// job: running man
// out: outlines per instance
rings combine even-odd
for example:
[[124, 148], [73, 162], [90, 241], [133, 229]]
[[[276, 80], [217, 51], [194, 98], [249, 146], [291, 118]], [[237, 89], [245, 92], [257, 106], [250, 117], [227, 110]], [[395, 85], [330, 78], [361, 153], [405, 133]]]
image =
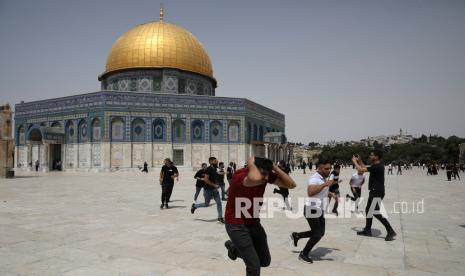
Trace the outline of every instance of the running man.
[[202, 188], [206, 185], [204, 181], [204, 178], [206, 173], [207, 165], [206, 163], [202, 163], [201, 167], [203, 167], [199, 170], [198, 170], [194, 176], [194, 177], [197, 181], [196, 182], [196, 191], [194, 197], [194, 203], [196, 203], [198, 196]]
[[[288, 198], [289, 194], [289, 190], [286, 188], [280, 187], [273, 189], [273, 194], [277, 193], [281, 195], [282, 196], [284, 201], [285, 207], [283, 207], [283, 210], [292, 210], [292, 208], [289, 202]], [[284, 160], [283, 160], [278, 163], [278, 167], [287, 174], [289, 175], [290, 173], [290, 167], [288, 166], [286, 166], [286, 164]]]
[[321, 240], [325, 233], [325, 224], [324, 211], [326, 207], [329, 187], [336, 181], [332, 179], [327, 179], [331, 171], [331, 161], [321, 161], [317, 166], [317, 172], [312, 175], [311, 176], [308, 181], [307, 196], [305, 199], [304, 215], [310, 227], [310, 231], [302, 232], [294, 232], [291, 234], [291, 238], [295, 247], [297, 247], [298, 240], [304, 238], [309, 238], [306, 245], [299, 255], [299, 260], [308, 263], [313, 263], [313, 261], [309, 255], [314, 246]]
[[222, 210], [222, 204], [220, 196], [218, 191], [219, 185], [219, 176], [217, 173], [217, 166], [218, 162], [215, 157], [210, 157], [209, 162], [210, 166], [206, 170], [203, 180], [205, 184], [204, 187], [204, 192], [205, 202], [197, 204], [193, 203], [191, 207], [191, 212], [193, 215], [197, 208], [202, 208], [209, 207], [211, 199], [214, 199], [216, 204], [218, 217], [217, 219], [220, 223], [224, 223], [223, 215]]
[[230, 239], [224, 243], [230, 259], [235, 260], [237, 257], [242, 258], [246, 266], [246, 276], [260, 275], [261, 267], [265, 267], [269, 266], [271, 259], [265, 231], [261, 225], [258, 216], [260, 206], [259, 202], [263, 200], [263, 196], [267, 183], [290, 189], [296, 186], [295, 182], [284, 172], [279, 168], [273, 164], [271, 160], [252, 156], [247, 162], [247, 167], [236, 171], [230, 184], [228, 198], [225, 215], [226, 223], [225, 227]]
[[346, 194], [346, 198], [350, 198], [351, 200], [355, 202], [355, 212], [358, 212], [358, 204], [359, 204], [358, 200], [361, 196], [361, 192], [362, 186], [365, 182], [365, 178], [363, 172], [358, 172], [357, 170], [352, 176], [349, 183], [353, 197], [348, 194]]

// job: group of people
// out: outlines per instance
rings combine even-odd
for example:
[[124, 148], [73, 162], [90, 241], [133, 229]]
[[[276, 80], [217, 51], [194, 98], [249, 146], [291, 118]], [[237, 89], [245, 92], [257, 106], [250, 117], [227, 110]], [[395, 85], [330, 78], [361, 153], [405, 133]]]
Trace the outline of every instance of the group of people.
[[[212, 199], [214, 200], [216, 204], [218, 217], [217, 220], [222, 223], [224, 222], [222, 207], [222, 201], [226, 201], [225, 176], [229, 183], [230, 182], [236, 169], [235, 163], [231, 162], [225, 171], [224, 162], [218, 162], [217, 158], [213, 157], [209, 157], [209, 165], [203, 163], [201, 169], [197, 171], [194, 177], [196, 180], [196, 188], [194, 196], [194, 201], [191, 207], [191, 213], [193, 214], [199, 208], [209, 207]], [[197, 203], [198, 196], [203, 188], [204, 202], [200, 203]], [[219, 188], [221, 191], [221, 196], [218, 190]]]
[[[266, 185], [269, 183], [285, 189], [292, 189], [297, 185], [287, 173], [267, 159], [253, 157], [248, 160], [247, 167], [236, 172], [230, 184], [225, 216], [226, 231], [230, 239], [225, 242], [229, 258], [235, 261], [238, 257], [243, 259], [246, 266], [247, 275], [260, 275], [260, 269], [269, 265], [271, 260], [266, 234], [260, 223], [258, 216], [250, 216], [259, 212], [260, 204], [245, 205], [246, 211], [244, 215], [243, 199], [253, 201], [258, 199], [262, 200]], [[310, 227], [309, 231], [290, 233], [295, 247], [300, 239], [308, 238], [306, 245], [300, 253], [298, 258], [307, 263], [313, 263], [309, 253], [325, 234], [326, 225], [325, 221], [326, 199], [329, 193], [338, 193], [338, 188], [330, 188], [340, 183], [337, 170], [331, 171], [332, 165], [330, 161], [320, 161], [317, 167], [317, 171], [309, 178], [306, 192], [304, 212], [304, 216]], [[351, 189], [354, 196], [346, 195], [355, 201], [360, 197], [364, 180], [363, 173], [370, 172], [368, 184], [369, 194], [365, 211], [366, 217], [366, 223], [364, 229], [356, 233], [362, 236], [372, 236], [371, 228], [373, 216], [385, 226], [387, 233], [385, 240], [390, 241], [394, 240], [396, 233], [387, 219], [380, 212], [380, 207], [385, 194], [384, 179], [384, 166], [382, 162], [382, 152], [375, 150], [370, 153], [371, 166], [367, 166], [363, 163], [358, 155], [354, 155], [352, 160], [357, 171], [351, 178]]]
[[[285, 209], [292, 210], [291, 206], [288, 200], [289, 190], [296, 187], [296, 183], [289, 175], [291, 171], [291, 164], [281, 161], [276, 165], [269, 159], [254, 157], [249, 158], [244, 168], [236, 170], [236, 166], [232, 161], [225, 170], [223, 162], [219, 162], [215, 157], [210, 157], [207, 164], [202, 164], [202, 168], [196, 172], [194, 177], [196, 181], [195, 187], [194, 198], [191, 208], [192, 215], [200, 208], [208, 207], [212, 199], [216, 202], [218, 221], [225, 224], [226, 231], [229, 237], [225, 244], [229, 258], [233, 260], [240, 258], [245, 262], [247, 275], [260, 275], [260, 269], [269, 265], [271, 260], [266, 233], [260, 222], [258, 215], [267, 184], [273, 184], [277, 186], [272, 192], [282, 194], [285, 204]], [[339, 175], [341, 166], [336, 164], [333, 169], [332, 163], [328, 161], [321, 161], [316, 166], [316, 172], [309, 177], [305, 197], [304, 216], [311, 230], [300, 232], [292, 232], [291, 236], [294, 246], [298, 246], [298, 240], [309, 238], [306, 244], [300, 252], [298, 259], [307, 263], [313, 262], [309, 254], [324, 235], [326, 227], [325, 218], [325, 212], [331, 199], [335, 201], [333, 211], [337, 214], [337, 205], [340, 196], [339, 187], [340, 180]], [[356, 202], [360, 199], [362, 187], [365, 181], [364, 173], [370, 172], [368, 184], [369, 195], [365, 209], [366, 223], [364, 229], [356, 233], [360, 236], [372, 236], [371, 229], [373, 217], [379, 220], [387, 230], [386, 241], [393, 241], [396, 234], [387, 219], [380, 212], [380, 206], [385, 194], [384, 179], [384, 166], [382, 162], [382, 152], [373, 149], [369, 157], [372, 166], [366, 166], [357, 154], [353, 156], [352, 161], [357, 171], [352, 175], [349, 183], [351, 188], [352, 196], [347, 193], [346, 198]], [[175, 179], [179, 178], [178, 170], [171, 160], [167, 158], [160, 172], [160, 183], [162, 187], [161, 203], [160, 208], [169, 208], [169, 203]], [[203, 190], [204, 202], [197, 203], [201, 190]], [[223, 218], [223, 210], [222, 201], [227, 201]], [[229, 183], [229, 188], [225, 190], [225, 177]]]

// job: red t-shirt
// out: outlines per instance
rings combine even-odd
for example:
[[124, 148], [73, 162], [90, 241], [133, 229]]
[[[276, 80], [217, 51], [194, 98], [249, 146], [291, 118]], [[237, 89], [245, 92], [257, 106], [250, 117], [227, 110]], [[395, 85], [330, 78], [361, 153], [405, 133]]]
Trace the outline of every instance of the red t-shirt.
[[[243, 184], [245, 178], [248, 174], [249, 170], [247, 168], [243, 168], [236, 171], [231, 180], [228, 192], [228, 198], [225, 213], [225, 220], [226, 224], [253, 224], [259, 222], [259, 218], [254, 216], [254, 210], [258, 216], [258, 214], [261, 203], [258, 207], [254, 202], [254, 197], [256, 202], [260, 202], [263, 198], [263, 196], [267, 183], [253, 187], [245, 187]], [[278, 176], [274, 173], [270, 173], [268, 180], [269, 183], [274, 183]], [[250, 202], [251, 206], [246, 210], [250, 217], [246, 217], [244, 213], [246, 204], [241, 200]], [[236, 210], [240, 211], [239, 215], [236, 218]], [[240, 197], [241, 203], [235, 200]], [[243, 210], [239, 209], [243, 206]], [[239, 204], [239, 206], [235, 205]]]

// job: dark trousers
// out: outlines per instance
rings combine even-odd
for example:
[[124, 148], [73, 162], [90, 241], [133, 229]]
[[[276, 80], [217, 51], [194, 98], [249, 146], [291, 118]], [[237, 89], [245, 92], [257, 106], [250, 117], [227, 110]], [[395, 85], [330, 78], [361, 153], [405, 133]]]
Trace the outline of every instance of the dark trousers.
[[161, 200], [162, 204], [165, 204], [169, 202], [173, 189], [174, 185], [174, 181], [173, 183], [169, 182], [163, 182], [162, 185], [162, 191]]
[[201, 189], [204, 187], [200, 186], [196, 186], [196, 191], [194, 197], [194, 201], [196, 201], [198, 197], [198, 194], [199, 196]]
[[325, 222], [324, 213], [321, 209], [319, 215], [317, 214], [317, 210], [309, 208], [311, 206], [305, 206], [304, 215], [310, 227], [310, 231], [303, 232], [297, 233], [298, 239], [305, 238], [309, 238], [306, 245], [302, 251], [304, 255], [308, 255], [313, 248], [321, 239], [325, 233]]
[[357, 201], [356, 200], [361, 197], [361, 188], [359, 187], [351, 187], [351, 192], [352, 190], [353, 197], [351, 197], [349, 198], [353, 201]]
[[447, 179], [449, 181], [451, 181], [452, 172], [450, 171], [446, 171]]
[[[370, 210], [375, 210], [371, 212], [373, 212], [373, 216], [377, 219], [383, 224], [386, 229], [387, 233], [388, 232], [394, 231], [393, 230], [388, 220], [379, 213], [380, 207], [381, 202], [384, 197], [384, 193], [372, 191], [370, 191], [365, 211], [366, 219], [366, 223], [365, 230], [370, 231], [371, 231], [372, 222], [373, 220], [372, 216], [369, 215]], [[372, 205], [375, 204], [374, 208]]]
[[270, 266], [271, 258], [268, 246], [266, 233], [260, 223], [256, 224], [245, 225], [237, 224], [225, 224], [226, 230], [233, 244], [233, 248], [235, 255], [243, 259], [246, 266], [246, 275], [251, 276], [260, 275], [260, 268]]

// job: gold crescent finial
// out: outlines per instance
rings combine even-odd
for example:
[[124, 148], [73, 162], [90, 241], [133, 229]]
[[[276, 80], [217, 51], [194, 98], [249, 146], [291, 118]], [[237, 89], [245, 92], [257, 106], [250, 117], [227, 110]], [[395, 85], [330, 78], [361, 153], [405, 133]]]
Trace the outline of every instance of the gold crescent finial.
[[163, 3], [160, 3], [160, 22], [163, 22], [164, 16]]

